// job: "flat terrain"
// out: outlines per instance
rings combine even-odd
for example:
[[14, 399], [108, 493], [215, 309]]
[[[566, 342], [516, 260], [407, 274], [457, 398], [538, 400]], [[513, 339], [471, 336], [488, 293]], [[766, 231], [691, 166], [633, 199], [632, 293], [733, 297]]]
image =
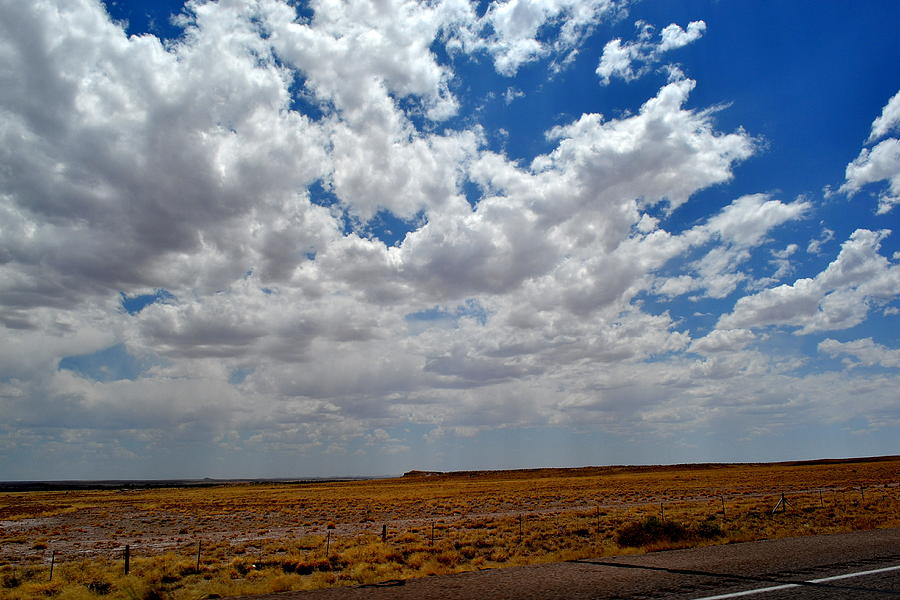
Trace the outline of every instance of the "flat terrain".
[[254, 596], [252, 600], [409, 600], [435, 598], [450, 600], [525, 600], [636, 599], [663, 598], [675, 600], [708, 598], [719, 595], [754, 596], [762, 600], [824, 598], [900, 598], [900, 528], [834, 535], [771, 540], [633, 556], [623, 556], [477, 572], [406, 581], [401, 585], [373, 586]]
[[[413, 473], [401, 478], [361, 481], [247, 483], [182, 488], [0, 492], [0, 598], [31, 598], [83, 590], [82, 597], [195, 599], [366, 584], [500, 568], [789, 537], [900, 527], [900, 456], [800, 463], [682, 465], [659, 467], [598, 467], [487, 472]], [[129, 549], [129, 574], [124, 573], [124, 547]], [[52, 582], [49, 571], [51, 562], [56, 566]]]

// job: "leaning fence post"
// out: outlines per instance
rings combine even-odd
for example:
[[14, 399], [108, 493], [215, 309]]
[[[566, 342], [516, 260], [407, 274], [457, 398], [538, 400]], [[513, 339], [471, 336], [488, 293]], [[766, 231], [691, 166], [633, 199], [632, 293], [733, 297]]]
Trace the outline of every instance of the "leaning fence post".
[[327, 559], [330, 555], [330, 545], [331, 531], [329, 530], [327, 531], [326, 542], [326, 557]]
[[782, 492], [781, 497], [772, 512], [772, 515], [776, 513], [780, 506], [782, 510], [782, 513], [786, 512], [787, 503], [784, 492]]
[[201, 552], [202, 544], [202, 540], [200, 540], [199, 542], [198, 540], [198, 545], [196, 563], [196, 571], [199, 572], [200, 570]]
[[53, 572], [54, 571], [55, 559], [56, 551], [54, 550], [51, 555], [51, 559], [49, 575], [49, 581], [52, 582]]

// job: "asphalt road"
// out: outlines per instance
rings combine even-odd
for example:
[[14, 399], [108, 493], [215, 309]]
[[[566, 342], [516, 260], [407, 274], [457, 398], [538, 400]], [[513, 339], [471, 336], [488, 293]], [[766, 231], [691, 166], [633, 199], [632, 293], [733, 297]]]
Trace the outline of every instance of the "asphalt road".
[[648, 600], [655, 599], [690, 600], [729, 600], [734, 597], [758, 600], [864, 598], [900, 598], [900, 528], [833, 535], [794, 538], [629, 556], [512, 568], [410, 580], [402, 584], [334, 589], [311, 592], [289, 592], [254, 597], [254, 600], [415, 600], [435, 598], [450, 600], [576, 600], [587, 599]]

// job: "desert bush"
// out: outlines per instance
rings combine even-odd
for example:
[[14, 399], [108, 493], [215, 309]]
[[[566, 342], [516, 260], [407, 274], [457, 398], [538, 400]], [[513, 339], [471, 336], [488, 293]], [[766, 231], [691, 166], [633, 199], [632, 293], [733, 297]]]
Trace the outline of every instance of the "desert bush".
[[590, 533], [589, 529], [588, 529], [584, 527], [581, 527], [574, 530], [573, 530], [572, 534], [581, 537], [589, 537], [591, 533]]
[[8, 589], [16, 588], [21, 585], [22, 581], [18, 574], [14, 571], [10, 571], [8, 572], [4, 572], [0, 577], [0, 584], [3, 588]]
[[672, 521], [662, 521], [655, 517], [650, 517], [640, 522], [633, 522], [620, 529], [617, 535], [617, 541], [621, 546], [632, 547], [639, 547], [660, 542], [677, 542], [687, 537], [687, 530], [681, 525]]
[[332, 571], [332, 561], [325, 559], [312, 559], [310, 560], [303, 560], [295, 562], [284, 562], [281, 569], [286, 573], [296, 573], [300, 575], [309, 575], [317, 571]]
[[725, 535], [718, 523], [708, 520], [703, 521], [693, 526], [688, 526], [675, 521], [663, 521], [656, 517], [649, 517], [641, 521], [633, 522], [625, 526], [618, 531], [616, 538], [617, 543], [623, 547], [657, 547], [664, 548], [668, 544], [675, 544], [688, 541], [701, 541], [717, 539]]
[[101, 580], [97, 580], [86, 583], [85, 586], [91, 593], [98, 595], [106, 595], [110, 593], [113, 587], [111, 583], [106, 581]]
[[447, 550], [449, 551], [444, 551], [437, 554], [434, 557], [437, 562], [445, 567], [454, 567], [458, 565], [460, 561], [460, 555], [456, 552]]
[[673, 521], [662, 521], [656, 517], [649, 517], [642, 521], [630, 523], [618, 531], [616, 540], [619, 545], [625, 547], [640, 547], [662, 542], [677, 542], [687, 539], [691, 533], [684, 526]]
[[694, 530], [697, 536], [698, 537], [705, 540], [717, 539], [725, 535], [718, 523], [708, 520], [697, 525]]
[[509, 552], [504, 548], [496, 548], [489, 554], [489, 559], [494, 562], [498, 562], [499, 563], [508, 561], [510, 557]]

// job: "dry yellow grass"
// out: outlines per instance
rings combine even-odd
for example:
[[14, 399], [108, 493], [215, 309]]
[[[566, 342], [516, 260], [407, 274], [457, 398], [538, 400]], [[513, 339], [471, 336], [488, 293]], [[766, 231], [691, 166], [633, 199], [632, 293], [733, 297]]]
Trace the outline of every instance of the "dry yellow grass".
[[[900, 456], [876, 461], [758, 465], [706, 465], [663, 467], [556, 469], [424, 475], [383, 480], [285, 485], [225, 485], [209, 488], [161, 489], [139, 491], [37, 492], [0, 494], [0, 518], [4, 525], [0, 548], [0, 599], [55, 598], [193, 599], [368, 583], [434, 574], [764, 538], [900, 526]], [[668, 523], [686, 533], [683, 537], [653, 539], [636, 548], [624, 545], [623, 529], [633, 523]], [[130, 574], [124, 575], [122, 549], [128, 543], [131, 553]], [[783, 492], [788, 502], [785, 512], [771, 513]], [[49, 576], [50, 558], [56, 556], [52, 582]], [[386, 524], [387, 540], [380, 536]]]

